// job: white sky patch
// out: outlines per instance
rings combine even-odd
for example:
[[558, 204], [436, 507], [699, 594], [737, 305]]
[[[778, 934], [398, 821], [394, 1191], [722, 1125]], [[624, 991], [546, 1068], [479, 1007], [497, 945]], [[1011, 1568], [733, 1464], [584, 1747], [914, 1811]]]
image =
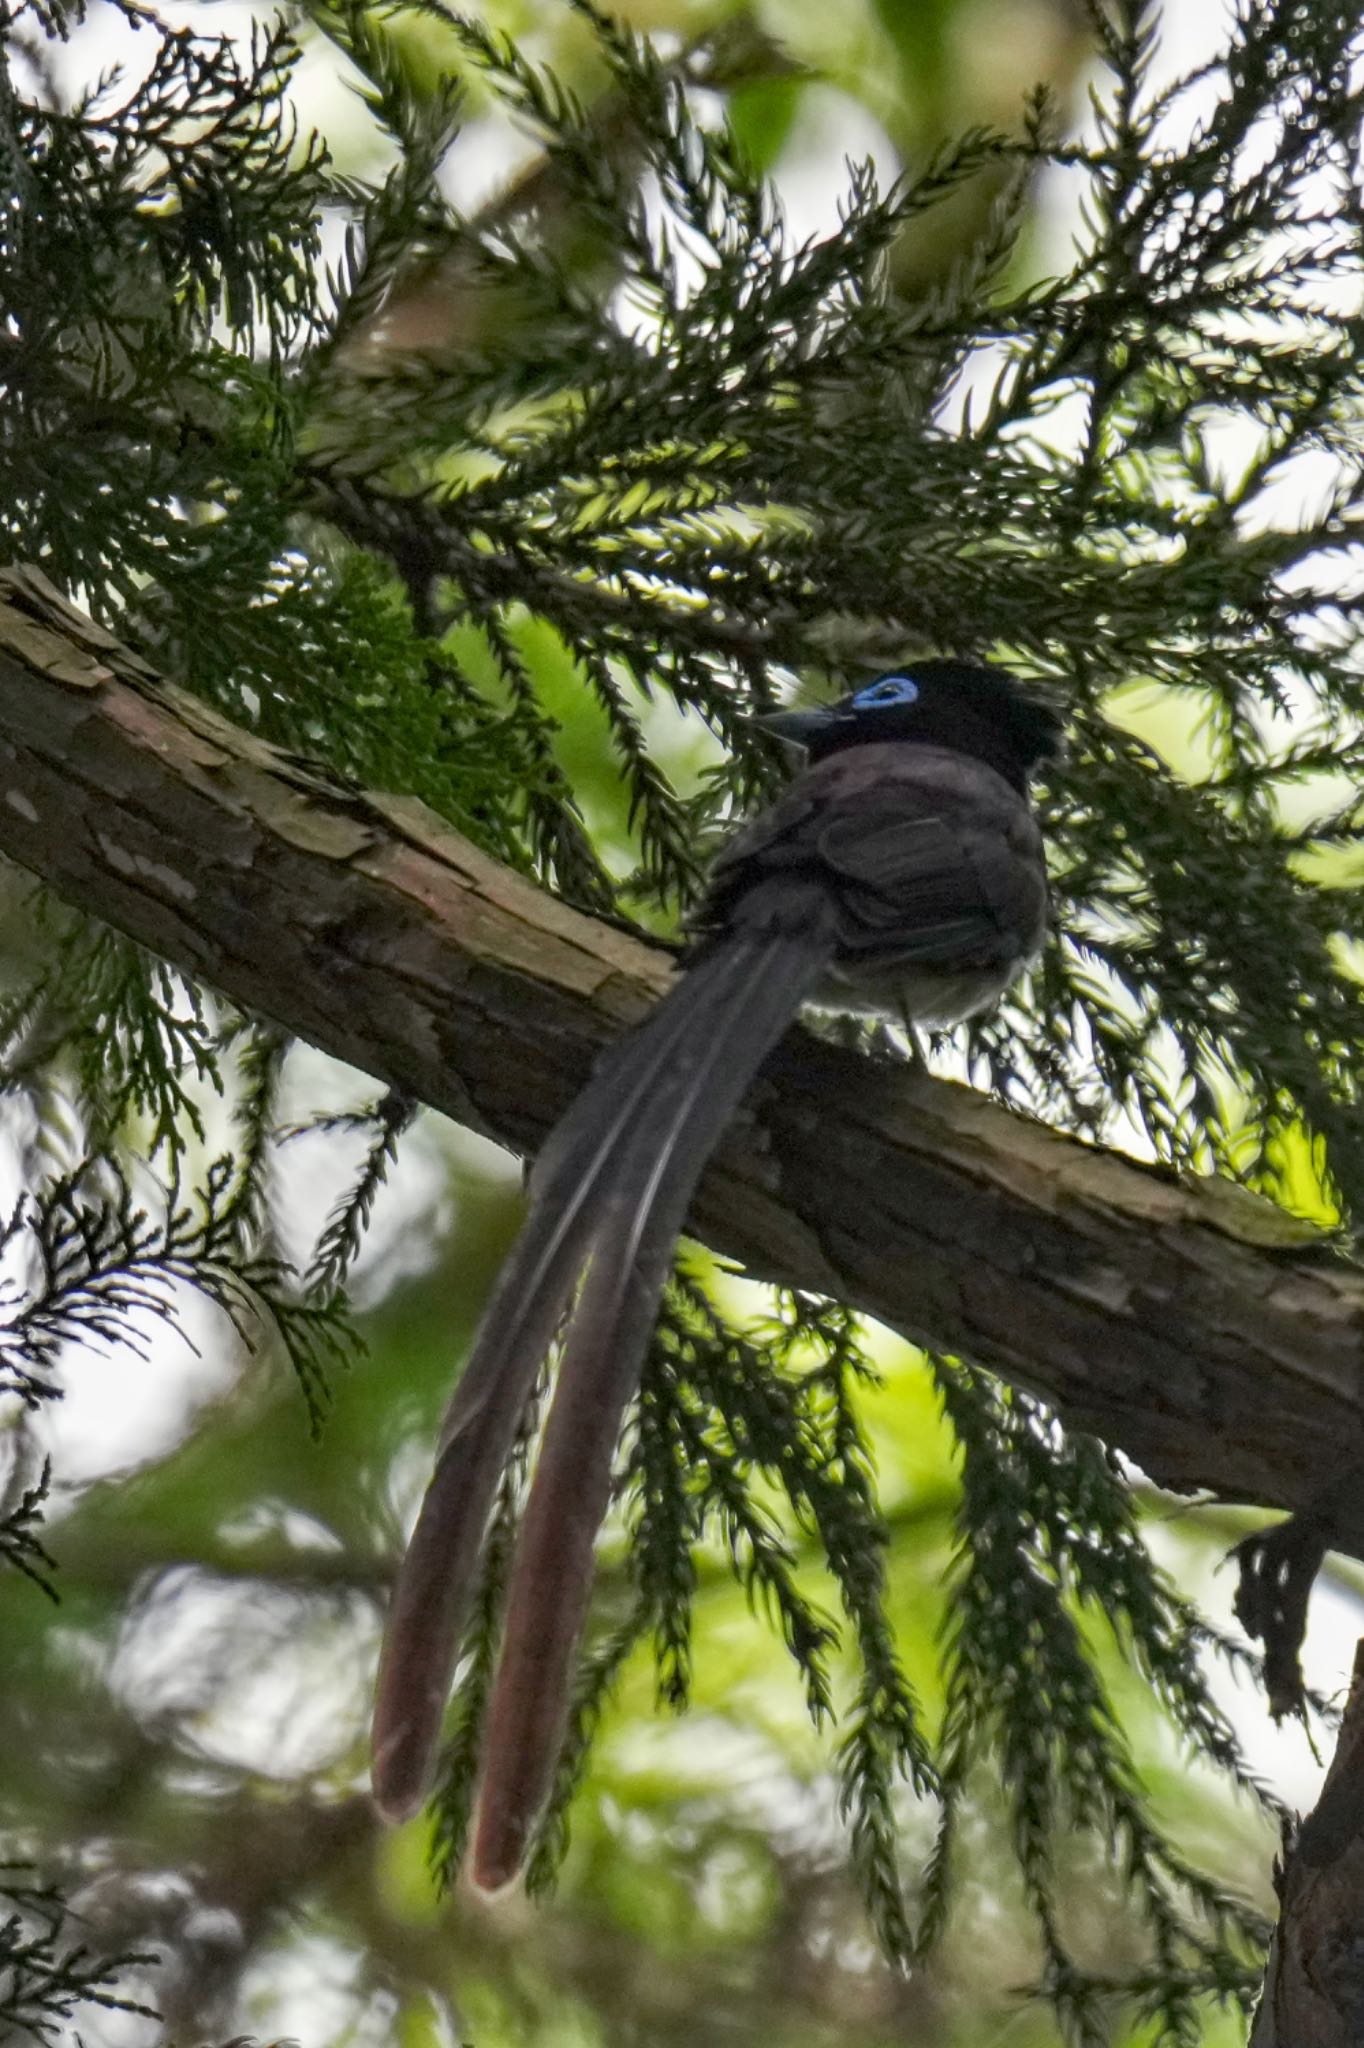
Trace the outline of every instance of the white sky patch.
[[[50, 1455], [62, 1491], [167, 1457], [188, 1436], [205, 1408], [231, 1392], [249, 1363], [263, 1354], [272, 1373], [290, 1371], [277, 1335], [247, 1300], [239, 1309], [241, 1328], [216, 1302], [181, 1283], [167, 1291], [171, 1317], [140, 1309], [126, 1318], [126, 1344], [74, 1340], [60, 1348], [51, 1374], [62, 1395], [28, 1418], [24, 1425], [39, 1453]], [[519, 1177], [519, 1165], [490, 1141], [426, 1115], [405, 1135], [375, 1203], [352, 1273], [352, 1300], [362, 1310], [437, 1263], [454, 1224], [460, 1186]], [[277, 1148], [273, 1164], [273, 1202], [282, 1252], [303, 1271], [336, 1204], [350, 1195], [369, 1140], [367, 1132], [305, 1135]], [[307, 1047], [298, 1047], [287, 1064], [280, 1121], [374, 1103], [381, 1091], [375, 1081]], [[7, 1211], [20, 1189], [22, 1136], [12, 1119], [0, 1132], [0, 1207]], [[213, 1158], [233, 1142], [229, 1103], [207, 1094], [202, 1101], [208, 1131], [202, 1159]], [[8, 1253], [4, 1271], [10, 1280], [24, 1285], [25, 1243], [21, 1234]]]
[[[399, 1141], [398, 1152], [377, 1195], [352, 1274], [351, 1294], [358, 1307], [371, 1306], [400, 1281], [430, 1270], [453, 1225], [456, 1195], [449, 1168], [452, 1145], [464, 1157], [506, 1159], [496, 1146], [472, 1133], [455, 1132], [440, 1118], [420, 1116]], [[309, 1263], [318, 1237], [337, 1205], [350, 1197], [374, 1136], [372, 1126], [352, 1132], [304, 1131], [276, 1148], [272, 1164], [274, 1206], [284, 1254], [300, 1269]], [[280, 1122], [285, 1127], [328, 1113], [372, 1106], [382, 1095], [382, 1087], [371, 1078], [303, 1044], [292, 1050], [281, 1091]]]
[[900, 160], [884, 128], [866, 106], [831, 85], [813, 84], [803, 94], [794, 128], [774, 167], [773, 177], [789, 226], [791, 247], [813, 237], [829, 237], [838, 230], [848, 191], [847, 164], [871, 160], [881, 192], [888, 191], [900, 173]]
[[[135, 85], [148, 75], [159, 45], [152, 28], [139, 30], [116, 6], [93, 4], [78, 32], [65, 42], [54, 40], [44, 48], [53, 73], [66, 92], [73, 96], [88, 89], [90, 82], [116, 65], [125, 73], [122, 83], [114, 89], [113, 104], [125, 102]], [[155, 14], [171, 29], [191, 28], [209, 37], [228, 36], [241, 47], [248, 45], [254, 23], [269, 16], [239, 0], [163, 0], [157, 0]]]
[[234, 1384], [244, 1357], [225, 1315], [202, 1297], [182, 1286], [173, 1294], [177, 1328], [144, 1311], [128, 1317], [129, 1343], [115, 1347], [75, 1343], [63, 1349], [55, 1375], [64, 1397], [41, 1410], [31, 1424], [35, 1441], [50, 1456], [62, 1487], [79, 1487], [106, 1476], [154, 1462], [170, 1453], [189, 1433], [201, 1411]]
[[[303, 2043], [344, 2042], [347, 2048], [390, 2048], [399, 2016], [397, 1999], [389, 1992], [365, 1988], [366, 1961], [349, 1945], [320, 1934], [297, 1935], [273, 1951], [266, 1951], [247, 1971], [240, 2004], [243, 2021], [264, 2037], [292, 2037]], [[420, 2037], [437, 2048], [442, 2038], [429, 2024]]]
[[248, 1574], [232, 1580], [187, 1566], [164, 1571], [149, 1585], [124, 1621], [107, 1676], [111, 1692], [141, 1723], [173, 1733], [189, 1756], [287, 1783], [327, 1769], [352, 1752], [360, 1736], [378, 1623], [369, 1600], [343, 1586], [329, 1596], [312, 1583], [295, 1588]]

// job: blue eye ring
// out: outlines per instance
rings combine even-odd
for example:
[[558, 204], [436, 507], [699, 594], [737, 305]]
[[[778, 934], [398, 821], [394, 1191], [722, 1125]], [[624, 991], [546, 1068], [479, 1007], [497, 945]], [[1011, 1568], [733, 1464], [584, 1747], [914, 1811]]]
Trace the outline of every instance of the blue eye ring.
[[881, 678], [865, 687], [856, 694], [852, 701], [854, 710], [869, 710], [887, 708], [898, 705], [906, 706], [915, 702], [920, 694], [920, 686], [911, 676], [904, 674], [893, 674]]

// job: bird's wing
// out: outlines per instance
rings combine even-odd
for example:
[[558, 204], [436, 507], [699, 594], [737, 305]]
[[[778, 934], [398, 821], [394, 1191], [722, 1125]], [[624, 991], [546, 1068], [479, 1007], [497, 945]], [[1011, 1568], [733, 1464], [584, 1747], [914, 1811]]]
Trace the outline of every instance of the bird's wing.
[[983, 887], [969, 846], [957, 821], [938, 815], [907, 815], [904, 804], [865, 819], [832, 818], [818, 837], [823, 862], [840, 878], [840, 952], [860, 952], [892, 948], [896, 957], [929, 966], [939, 959], [956, 964], [995, 950], [999, 939], [998, 907]]
[[1040, 940], [1046, 911], [1041, 838], [1025, 799], [986, 763], [944, 748], [869, 745], [828, 757], [808, 770], [768, 811], [734, 838], [712, 872], [712, 891], [696, 922], [724, 925], [770, 915], [767, 905], [797, 875], [818, 881], [837, 913], [839, 954], [876, 970], [876, 957], [954, 973], [973, 964], [1026, 958]]

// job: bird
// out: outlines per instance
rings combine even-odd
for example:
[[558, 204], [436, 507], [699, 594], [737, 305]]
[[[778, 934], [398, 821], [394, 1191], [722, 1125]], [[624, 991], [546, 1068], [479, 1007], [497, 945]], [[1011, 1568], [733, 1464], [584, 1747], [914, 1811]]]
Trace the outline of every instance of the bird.
[[432, 1477], [394, 1587], [375, 1694], [371, 1783], [379, 1812], [397, 1822], [418, 1811], [434, 1778], [444, 1713], [474, 1592], [490, 1512], [540, 1372], [559, 1335], [559, 1368], [506, 1587], [501, 1645], [484, 1727], [471, 1862], [474, 1885], [495, 1892], [517, 1875], [549, 1798], [568, 1718], [574, 1662], [591, 1594], [595, 1537], [609, 1505], [614, 1455], [694, 1189], [752, 1080], [804, 1004], [948, 1026], [995, 1003], [1041, 949], [1049, 916], [1045, 848], [1029, 795], [1032, 776], [1061, 750], [1059, 714], [1002, 666], [935, 656], [885, 673], [834, 702], [761, 714], [756, 720], [802, 763], [772, 803], [723, 842], [695, 917], [682, 973], [646, 1017], [611, 1048], [548, 1139], [530, 1175], [527, 1219], [499, 1274], [443, 1423]]

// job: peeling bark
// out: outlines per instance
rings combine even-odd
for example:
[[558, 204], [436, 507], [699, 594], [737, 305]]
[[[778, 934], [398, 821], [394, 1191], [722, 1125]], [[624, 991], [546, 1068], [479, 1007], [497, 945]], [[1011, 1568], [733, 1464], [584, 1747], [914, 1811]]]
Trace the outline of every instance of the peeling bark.
[[[929, 1345], [959, 1352], [1047, 1395], [1074, 1425], [1100, 1433], [1162, 1484], [1292, 1508], [1309, 1504], [1324, 1477], [1364, 1449], [1364, 1276], [1275, 1209], [1223, 1180], [1182, 1178], [1059, 1134], [963, 1088], [842, 1052], [798, 1029], [790, 1033], [706, 1176], [693, 1211], [697, 1235], [760, 1275], [837, 1294]], [[654, 1000], [673, 972], [668, 955], [570, 910], [487, 857], [417, 802], [339, 788], [313, 767], [242, 732], [152, 671], [58, 597], [34, 570], [0, 573], [0, 849], [72, 902], [297, 1035], [523, 1152], [533, 1151], [582, 1081], [600, 1044]], [[1364, 1506], [1347, 1506], [1334, 1540], [1364, 1555]]]

